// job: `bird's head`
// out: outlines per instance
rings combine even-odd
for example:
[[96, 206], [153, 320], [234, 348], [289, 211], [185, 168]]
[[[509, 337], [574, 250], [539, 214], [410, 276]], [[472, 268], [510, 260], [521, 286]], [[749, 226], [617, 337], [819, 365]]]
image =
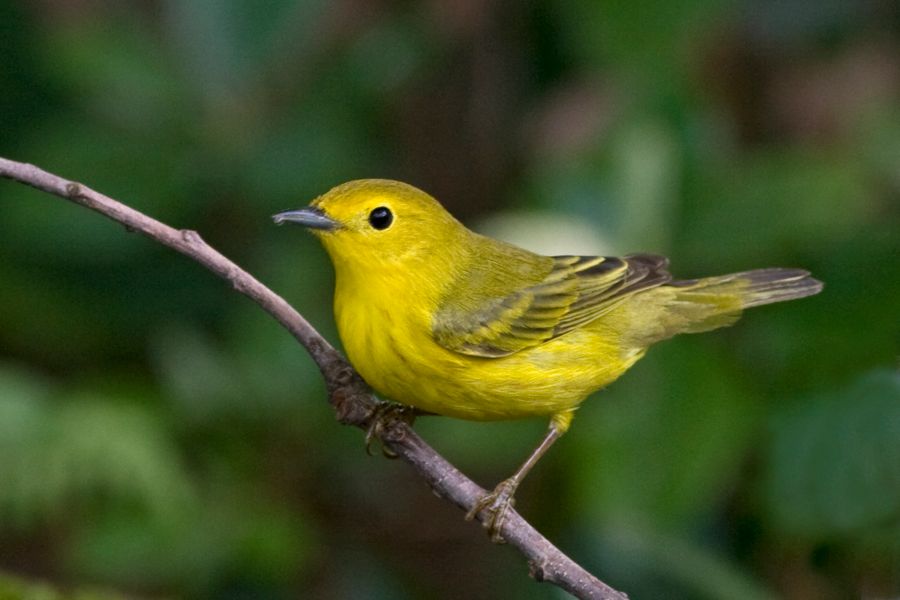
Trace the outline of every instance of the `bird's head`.
[[279, 213], [273, 217], [276, 223], [292, 222], [304, 225], [321, 240], [338, 269], [344, 264], [375, 270], [381, 265], [396, 267], [417, 258], [423, 258], [465, 236], [468, 231], [433, 198], [417, 188], [397, 181], [370, 179], [352, 181], [338, 186], [312, 201], [308, 207]]

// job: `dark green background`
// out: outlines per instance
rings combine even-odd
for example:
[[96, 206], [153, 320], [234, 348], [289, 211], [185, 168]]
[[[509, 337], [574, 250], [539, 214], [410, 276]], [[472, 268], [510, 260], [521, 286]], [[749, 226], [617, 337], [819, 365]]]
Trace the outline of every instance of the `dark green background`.
[[[269, 215], [302, 204], [344, 180], [367, 177], [400, 178], [431, 192], [468, 225], [555, 253], [658, 251], [671, 256], [676, 277], [694, 277], [767, 266], [806, 267], [827, 284], [821, 296], [754, 310], [732, 329], [664, 342], [615, 385], [584, 403], [570, 431], [519, 490], [519, 508], [541, 531], [601, 578], [639, 598], [855, 598], [900, 595], [900, 46], [900, 9], [895, 2], [668, 0], [641, 2], [365, 1], [0, 1], [0, 155], [35, 164], [98, 189], [174, 226], [192, 229], [284, 296], [332, 341], [331, 266], [313, 238], [296, 228], [274, 228]], [[336, 425], [315, 367], [289, 335], [252, 304], [188, 260], [79, 207], [9, 182], [0, 182], [0, 571], [19, 582], [0, 583], [0, 599], [33, 593], [101, 588], [139, 597], [246, 598], [560, 598], [555, 588], [533, 583], [516, 551], [490, 545], [482, 531], [432, 494], [404, 463], [365, 456], [360, 432]], [[416, 427], [438, 450], [487, 488], [509, 475], [535, 444], [545, 422], [478, 424], [428, 417]]]

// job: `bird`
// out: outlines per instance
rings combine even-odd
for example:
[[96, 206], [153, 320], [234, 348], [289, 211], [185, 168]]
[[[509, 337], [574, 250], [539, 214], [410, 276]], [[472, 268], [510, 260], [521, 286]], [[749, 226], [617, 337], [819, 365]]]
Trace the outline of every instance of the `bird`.
[[335, 270], [334, 313], [339, 335], [352, 366], [377, 393], [421, 413], [478, 421], [512, 420], [533, 417], [550, 418], [546, 434], [516, 472], [478, 500], [465, 517], [471, 520], [483, 512], [481, 519], [494, 542], [503, 542], [501, 530], [521, 481], [560, 436], [569, 429], [576, 410], [590, 394], [609, 385], [643, 357], [650, 346], [677, 334], [702, 332], [734, 324], [744, 309], [814, 295], [824, 286], [806, 270], [791, 268], [766, 268], [695, 279], [672, 279], [667, 257], [644, 253], [621, 256], [544, 256], [469, 230], [428, 193], [402, 182], [382, 179], [361, 179], [338, 185], [303, 208], [274, 214], [274, 222], [302, 224], [322, 242]]

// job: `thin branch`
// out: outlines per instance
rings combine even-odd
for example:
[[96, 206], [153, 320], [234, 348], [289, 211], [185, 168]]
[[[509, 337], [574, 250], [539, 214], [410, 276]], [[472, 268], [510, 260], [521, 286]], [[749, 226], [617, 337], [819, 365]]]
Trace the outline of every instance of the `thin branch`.
[[[368, 429], [384, 403], [375, 397], [353, 368], [306, 320], [283, 299], [206, 243], [195, 231], [174, 229], [88, 187], [62, 178], [31, 165], [0, 158], [0, 175], [89, 208], [193, 259], [231, 284], [233, 288], [252, 299], [289, 331], [304, 347], [319, 367], [329, 391], [330, 401], [341, 423]], [[620, 600], [628, 597], [602, 582], [561, 552], [514, 511], [510, 510], [501, 530], [502, 537], [528, 559], [531, 574], [536, 580], [550, 582], [580, 598]], [[436, 494], [468, 512], [486, 492], [436, 452], [402, 420], [391, 420], [376, 428], [375, 433], [386, 447], [411, 465], [427, 482]]]

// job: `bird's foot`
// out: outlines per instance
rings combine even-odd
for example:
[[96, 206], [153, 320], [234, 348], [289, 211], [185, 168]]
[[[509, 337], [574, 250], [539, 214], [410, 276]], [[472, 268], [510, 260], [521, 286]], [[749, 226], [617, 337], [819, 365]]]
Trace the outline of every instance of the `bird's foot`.
[[[382, 439], [384, 432], [390, 429], [392, 425], [398, 422], [403, 422], [411, 426], [414, 422], [417, 412], [414, 407], [394, 403], [382, 402], [373, 410], [365, 437], [365, 447], [367, 454], [372, 455], [371, 447], [374, 439]], [[397, 454], [382, 444], [382, 454], [389, 459], [397, 458]]]
[[514, 494], [518, 486], [518, 479], [513, 477], [503, 481], [491, 492], [484, 495], [465, 516], [466, 520], [472, 520], [480, 513], [485, 512], [485, 517], [482, 521], [483, 526], [487, 529], [492, 542], [497, 543], [506, 543], [500, 533], [508, 512], [515, 504]]

